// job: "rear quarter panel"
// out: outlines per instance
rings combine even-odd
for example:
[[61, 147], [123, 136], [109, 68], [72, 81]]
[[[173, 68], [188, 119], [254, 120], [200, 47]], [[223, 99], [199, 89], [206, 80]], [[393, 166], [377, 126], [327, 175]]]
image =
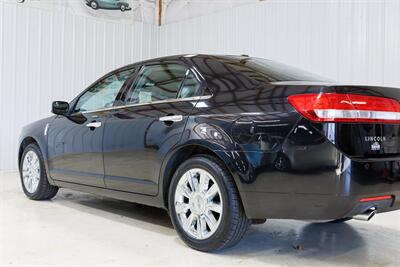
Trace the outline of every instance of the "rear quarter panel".
[[[327, 139], [317, 131], [311, 130], [312, 126], [308, 125], [287, 101], [287, 96], [295, 90], [299, 92], [309, 91], [313, 92], [320, 91], [322, 87], [298, 86], [275, 86], [271, 85], [252, 90], [241, 90], [237, 89], [231, 92], [220, 93], [208, 100], [198, 103], [193, 115], [189, 118], [183, 140], [189, 142], [206, 142], [218, 154], [222, 157], [234, 176], [239, 190], [245, 192], [300, 193], [333, 194], [337, 192], [338, 182], [332, 171], [337, 165], [337, 152]], [[281, 157], [285, 157], [289, 162], [289, 167], [280, 170], [275, 167], [275, 162]], [[301, 121], [301, 128], [296, 129]], [[292, 135], [295, 130], [298, 136]], [[318, 153], [323, 153], [322, 158]], [[300, 138], [304, 142], [298, 142]], [[301, 136], [300, 132], [305, 132]]]

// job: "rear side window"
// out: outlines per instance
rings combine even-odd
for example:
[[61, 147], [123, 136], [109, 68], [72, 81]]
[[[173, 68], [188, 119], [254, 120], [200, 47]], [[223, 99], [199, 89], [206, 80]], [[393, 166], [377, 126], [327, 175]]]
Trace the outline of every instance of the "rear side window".
[[145, 66], [142, 70], [139, 76], [128, 93], [126, 101], [127, 104], [136, 104], [151, 103], [153, 102], [176, 98], [188, 71], [187, 67], [177, 64], [162, 64], [160, 65], [155, 65]]
[[192, 72], [190, 71], [187, 76], [183, 84], [179, 93], [178, 98], [187, 98], [194, 97], [199, 95], [200, 91], [201, 84], [200, 83]]

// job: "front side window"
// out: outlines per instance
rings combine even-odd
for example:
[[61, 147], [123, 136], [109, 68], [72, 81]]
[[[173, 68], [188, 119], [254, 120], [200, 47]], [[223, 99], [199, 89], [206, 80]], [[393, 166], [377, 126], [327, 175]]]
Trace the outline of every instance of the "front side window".
[[98, 110], [105, 108], [112, 107], [120, 90], [125, 82], [129, 77], [133, 73], [134, 69], [127, 70], [116, 72], [99, 82], [94, 86], [87, 91], [81, 96], [76, 105], [74, 112], [88, 112]]
[[174, 99], [176, 98], [188, 71], [187, 67], [177, 64], [163, 64], [161, 65], [152, 65], [144, 67], [140, 75], [128, 93], [126, 103], [129, 104], [137, 104], [150, 103], [170, 99]]

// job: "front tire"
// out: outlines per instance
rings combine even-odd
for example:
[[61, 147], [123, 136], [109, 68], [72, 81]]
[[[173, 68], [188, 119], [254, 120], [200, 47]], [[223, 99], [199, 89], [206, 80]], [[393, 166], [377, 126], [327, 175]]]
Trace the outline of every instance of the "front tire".
[[240, 241], [247, 229], [250, 223], [245, 214], [240, 200], [239, 195], [231, 175], [222, 163], [217, 159], [210, 156], [203, 155], [191, 158], [180, 165], [173, 177], [171, 183], [169, 190], [169, 210], [172, 222], [179, 235], [187, 245], [197, 250], [204, 251], [212, 251], [232, 246]]
[[50, 185], [48, 181], [47, 175], [44, 164], [44, 160], [41, 152], [39, 148], [36, 144], [29, 144], [25, 149], [21, 158], [20, 167], [20, 176], [23, 190], [25, 194], [29, 199], [34, 200], [45, 200], [52, 199], [56, 195], [58, 191], [58, 187]]

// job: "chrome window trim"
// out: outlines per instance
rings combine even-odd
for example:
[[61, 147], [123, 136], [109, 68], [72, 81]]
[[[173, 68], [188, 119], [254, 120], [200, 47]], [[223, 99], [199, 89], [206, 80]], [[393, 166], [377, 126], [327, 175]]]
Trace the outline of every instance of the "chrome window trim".
[[212, 95], [207, 95], [205, 96], [198, 96], [186, 98], [179, 98], [156, 101], [148, 103], [131, 104], [127, 105], [116, 106], [90, 111], [81, 112], [81, 114], [87, 114], [99, 112], [115, 110], [139, 106], [143, 106], [150, 105], [159, 104], [170, 103], [183, 102], [194, 101], [207, 100], [214, 96]]

